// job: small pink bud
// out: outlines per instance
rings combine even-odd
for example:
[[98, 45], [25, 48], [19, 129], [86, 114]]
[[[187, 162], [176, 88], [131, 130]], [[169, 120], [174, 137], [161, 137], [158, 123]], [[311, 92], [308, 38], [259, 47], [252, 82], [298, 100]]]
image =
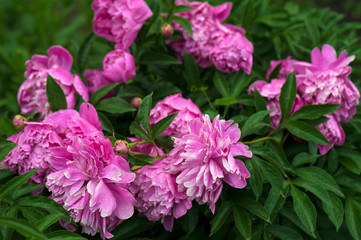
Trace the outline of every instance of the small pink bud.
[[142, 99], [139, 97], [135, 97], [131, 100], [131, 104], [134, 108], [138, 109], [140, 106], [142, 102]]
[[26, 119], [21, 115], [16, 115], [13, 120], [13, 124], [17, 130], [22, 130], [24, 127], [25, 126], [24, 121], [26, 121]]
[[122, 154], [126, 154], [128, 152], [127, 143], [127, 142], [122, 140], [118, 140], [115, 142], [115, 146], [114, 149], [116, 153]]
[[169, 24], [165, 24], [161, 29], [161, 32], [163, 36], [168, 37], [172, 35], [173, 35], [174, 31], [173, 27]]

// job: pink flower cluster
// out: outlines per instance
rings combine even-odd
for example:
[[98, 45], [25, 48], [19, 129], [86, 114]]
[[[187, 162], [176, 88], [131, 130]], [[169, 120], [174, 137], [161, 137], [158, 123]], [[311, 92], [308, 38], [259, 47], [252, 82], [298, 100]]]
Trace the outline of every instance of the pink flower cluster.
[[64, 92], [66, 99], [68, 108], [71, 109], [75, 107], [75, 93], [78, 93], [85, 101], [89, 100], [87, 89], [80, 78], [76, 75], [71, 74], [70, 70], [73, 62], [73, 58], [67, 50], [60, 46], [53, 46], [47, 50], [49, 56], [41, 55], [34, 55], [31, 60], [26, 61], [27, 70], [24, 75], [26, 80], [20, 87], [18, 91], [17, 97], [19, 105], [20, 105], [22, 114], [28, 114], [35, 110], [36, 113], [40, 113], [41, 119], [43, 119], [51, 113], [51, 112], [46, 93], [46, 84], [48, 75], [52, 77], [60, 86]]
[[245, 31], [241, 28], [233, 25], [225, 24], [221, 24], [221, 21], [225, 20], [229, 15], [232, 7], [232, 3], [225, 3], [215, 7], [210, 6], [208, 2], [199, 2], [197, 1], [189, 2], [185, 0], [177, 0], [175, 5], [185, 5], [193, 7], [194, 10], [178, 13], [175, 15], [188, 19], [191, 25], [193, 32], [192, 38], [183, 27], [177, 23], [172, 24], [175, 30], [183, 33], [183, 38], [174, 40], [167, 41], [167, 43], [176, 53], [178, 58], [182, 58], [184, 51], [192, 55], [197, 63], [202, 67], [208, 67], [214, 64], [216, 68], [223, 72], [228, 73], [242, 69], [248, 74], [250, 74], [253, 62], [253, 46], [251, 42], [244, 37]]
[[326, 154], [335, 144], [342, 145], [345, 139], [345, 134], [340, 123], [349, 121], [356, 112], [356, 107], [359, 103], [360, 94], [357, 88], [348, 77], [351, 71], [351, 67], [347, 65], [354, 59], [354, 56], [346, 57], [346, 51], [342, 51], [338, 58], [336, 51], [332, 46], [325, 44], [322, 49], [314, 48], [311, 54], [311, 63], [293, 60], [289, 57], [283, 60], [271, 62], [271, 66], [267, 73], [267, 80], [270, 76], [272, 71], [281, 63], [278, 79], [272, 79], [270, 83], [263, 81], [257, 81], [249, 87], [249, 94], [255, 88], [259, 91], [262, 96], [268, 98], [267, 109], [274, 110], [270, 115], [272, 120], [271, 124], [271, 128], [276, 127], [279, 123], [280, 116], [279, 97], [282, 86], [288, 74], [294, 71], [296, 75], [297, 85], [297, 92], [296, 99], [293, 106], [292, 113], [304, 105], [331, 104], [336, 104], [340, 105], [337, 111], [331, 115], [328, 115], [329, 120], [317, 126], [317, 127], [330, 143], [330, 145], [318, 145], [321, 154]]

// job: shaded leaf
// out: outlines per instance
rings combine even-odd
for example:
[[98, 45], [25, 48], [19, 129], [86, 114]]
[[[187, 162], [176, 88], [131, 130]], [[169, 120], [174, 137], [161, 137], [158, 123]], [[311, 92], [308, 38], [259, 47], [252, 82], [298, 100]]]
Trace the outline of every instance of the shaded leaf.
[[52, 225], [58, 221], [63, 215], [64, 214], [58, 213], [56, 214], [52, 214], [44, 217], [40, 219], [36, 222], [36, 225], [40, 231], [44, 231], [45, 230]]
[[265, 126], [268, 124], [262, 123], [262, 120], [272, 112], [272, 110], [262, 110], [252, 115], [247, 119], [242, 128], [241, 132], [243, 137], [256, 133]]
[[166, 130], [173, 121], [174, 119], [178, 114], [179, 113], [174, 113], [162, 119], [155, 124], [152, 130], [152, 138], [155, 139], [157, 137]]
[[224, 201], [220, 207], [217, 210], [211, 224], [211, 229], [210, 236], [216, 233], [222, 227], [226, 220], [229, 216], [233, 208], [233, 206], [232, 202], [228, 201]]
[[136, 111], [136, 109], [130, 104], [126, 101], [121, 98], [117, 97], [113, 97], [111, 98], [105, 99], [100, 102], [96, 105], [96, 109], [102, 111], [108, 112], [109, 113], [118, 114]]
[[50, 233], [46, 235], [49, 240], [86, 240], [86, 239], [79, 235], [75, 233], [65, 230], [59, 230]]
[[52, 112], [55, 112], [61, 109], [67, 109], [67, 103], [65, 95], [62, 89], [49, 74], [47, 75], [46, 92], [47, 96], [49, 105]]
[[222, 74], [217, 71], [214, 75], [213, 80], [214, 85], [215, 87], [223, 97], [228, 97], [230, 95], [229, 92], [229, 88], [227, 80]]
[[3, 197], [11, 193], [28, 181], [39, 169], [40, 168], [38, 168], [29, 171], [21, 175], [15, 177], [10, 180], [3, 185], [0, 189], [0, 197]]
[[180, 24], [187, 32], [192, 38], [193, 36], [193, 32], [192, 27], [189, 21], [188, 20], [188, 19], [181, 17], [177, 16], [173, 16], [172, 19], [174, 21]]
[[12, 217], [0, 217], [0, 224], [2, 224], [12, 228], [16, 230], [17, 232], [26, 237], [33, 237], [37, 239], [47, 239], [47, 237], [34, 226], [27, 221], [26, 220]]
[[304, 119], [313, 120], [317, 119], [325, 115], [334, 113], [339, 107], [341, 105], [327, 104], [323, 104], [319, 105], [305, 105], [303, 106], [298, 110], [294, 113], [292, 115], [289, 119], [290, 120]]
[[317, 144], [325, 145], [329, 145], [330, 144], [321, 132], [313, 126], [303, 122], [295, 120], [291, 120], [293, 121], [287, 121], [282, 125], [290, 132], [294, 135], [298, 137], [307, 141], [312, 141]]
[[251, 231], [252, 223], [250, 219], [249, 215], [246, 210], [240, 207], [234, 207], [233, 210], [233, 215], [236, 227], [243, 237], [247, 240], [247, 239], [251, 239]]
[[107, 85], [97, 90], [91, 95], [90, 100], [89, 102], [93, 104], [94, 105], [98, 103], [101, 99], [102, 98], [110, 91], [119, 85], [119, 83], [114, 83]]
[[151, 128], [149, 122], [149, 118], [152, 105], [152, 98], [153, 92], [145, 97], [144, 98], [138, 110], [138, 116], [140, 123], [148, 133], [151, 133]]
[[287, 76], [287, 80], [286, 81], [282, 87], [281, 92], [279, 99], [282, 116], [280, 122], [281, 123], [290, 115], [292, 108], [294, 102], [296, 97], [296, 79], [294, 71]]

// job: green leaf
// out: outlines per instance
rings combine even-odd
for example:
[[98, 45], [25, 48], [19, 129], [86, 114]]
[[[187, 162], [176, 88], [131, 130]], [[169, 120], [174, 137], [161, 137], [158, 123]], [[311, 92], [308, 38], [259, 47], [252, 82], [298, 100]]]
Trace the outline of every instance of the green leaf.
[[13, 176], [13, 173], [8, 169], [1, 169], [0, 172], [0, 180], [2, 180], [8, 177]]
[[16, 201], [17, 206], [34, 207], [38, 207], [46, 210], [52, 213], [59, 213], [63, 214], [65, 220], [71, 221], [70, 220], [70, 218], [67, 212], [62, 206], [51, 199], [40, 195], [33, 195], [35, 196], [25, 197], [21, 198]]
[[263, 179], [261, 171], [258, 165], [252, 157], [249, 161], [246, 161], [246, 164], [248, 171], [249, 169], [250, 175], [253, 177], [249, 178], [249, 182], [251, 186], [252, 190], [255, 195], [257, 200], [261, 196], [263, 188]]
[[312, 181], [325, 189], [335, 193], [336, 194], [341, 197], [345, 197], [344, 196], [338, 185], [331, 175], [326, 171], [318, 167], [312, 166], [308, 166], [310, 167], [306, 167], [295, 169], [295, 173], [302, 178], [305, 179]]
[[112, 232], [113, 236], [114, 235], [113, 239], [122, 240], [129, 239], [129, 238], [139, 234], [150, 229], [154, 228], [155, 224], [155, 223], [143, 217], [139, 217], [135, 215], [129, 219], [126, 220], [116, 227]]
[[361, 176], [356, 175], [351, 173], [347, 173], [347, 172], [334, 177], [338, 184], [339, 184], [346, 187], [351, 189], [357, 192], [361, 193], [361, 183], [360, 185], [361, 180]]
[[233, 215], [236, 227], [241, 234], [246, 240], [251, 239], [251, 233], [252, 223], [249, 216], [248, 212], [244, 209], [240, 207], [236, 207], [236, 205], [233, 209]]
[[271, 164], [266, 161], [260, 159], [253, 156], [263, 173], [266, 178], [272, 186], [273, 187], [280, 193], [283, 194], [283, 177], [281, 173], [279, 172], [277, 168], [276, 168]]
[[277, 65], [273, 70], [270, 75], [269, 80], [278, 79], [278, 77], [280, 70], [282, 66], [282, 63], [281, 63]]
[[246, 208], [247, 210], [251, 212], [258, 217], [264, 220], [265, 221], [270, 223], [270, 216], [268, 212], [264, 207], [263, 205], [251, 198], [242, 196], [243, 197], [238, 198], [236, 202], [240, 208], [241, 207]]
[[138, 123], [134, 122], [132, 122], [130, 126], [130, 133], [150, 143], [152, 143], [152, 139], [150, 137]]
[[79, 73], [82, 73], [86, 66], [86, 60], [89, 53], [90, 47], [96, 35], [93, 33], [91, 33], [84, 41], [81, 46], [78, 53], [78, 69]]
[[[280, 174], [283, 175], [285, 171], [280, 167], [285, 165], [284, 161], [287, 161], [287, 159], [285, 160], [284, 152], [282, 152], [282, 147], [278, 144], [273, 144], [269, 146], [267, 145], [263, 146], [255, 145], [250, 145], [250, 151], [255, 155], [260, 156], [264, 159], [265, 159], [275, 167]], [[267, 141], [267, 143], [269, 142], [270, 143], [274, 141]], [[257, 159], [257, 158], [258, 157], [254, 158]]]
[[46, 92], [51, 111], [54, 112], [55, 112], [61, 109], [67, 109], [67, 103], [65, 95], [62, 89], [48, 73], [46, 87]]
[[296, 97], [296, 79], [294, 71], [287, 76], [287, 80], [286, 81], [282, 87], [281, 92], [279, 99], [282, 116], [280, 122], [281, 123], [290, 115], [292, 108], [294, 102]]
[[303, 122], [295, 120], [291, 121], [287, 121], [282, 125], [290, 132], [294, 135], [298, 137], [307, 141], [312, 141], [317, 144], [325, 145], [329, 145], [330, 144], [321, 132], [313, 126]]
[[171, 20], [176, 22], [180, 24], [187, 32], [190, 36], [192, 39], [193, 37], [193, 32], [192, 27], [189, 21], [188, 20], [188, 19], [181, 17], [177, 16], [173, 16]]
[[271, 233], [274, 236], [280, 239], [285, 240], [290, 240], [288, 239], [297, 240], [302, 240], [303, 238], [297, 231], [289, 227], [282, 226], [278, 225], [271, 225], [266, 228], [266, 231]]
[[47, 237], [34, 226], [27, 221], [26, 220], [12, 217], [0, 217], [0, 224], [2, 224], [12, 228], [16, 230], [17, 232], [26, 237], [33, 237], [37, 239], [47, 239]]
[[223, 97], [228, 97], [230, 95], [229, 92], [229, 88], [227, 80], [224, 76], [224, 75], [220, 73], [218, 71], [214, 74], [213, 81], [215, 87]]
[[211, 224], [211, 229], [210, 236], [211, 236], [217, 232], [222, 227], [226, 220], [229, 216], [233, 208], [233, 206], [232, 202], [228, 201], [224, 201], [220, 207], [217, 210]]
[[152, 165], [152, 163], [155, 159], [154, 157], [144, 154], [136, 154], [134, 155], [128, 154], [128, 161], [132, 164], [136, 166], [139, 166]]
[[226, 97], [224, 98], [220, 98], [215, 100], [214, 103], [217, 106], [227, 106], [235, 104], [238, 104], [243, 102], [243, 100], [239, 99], [234, 98], [236, 97]]
[[351, 199], [346, 199], [345, 214], [346, 224], [349, 231], [354, 239], [361, 239], [361, 224], [360, 226], [361, 220], [361, 208], [360, 203], [357, 202]]
[[113, 127], [111, 122], [107, 116], [102, 113], [103, 112], [98, 111], [97, 113], [102, 126], [103, 131], [111, 133], [113, 133], [114, 129], [114, 127]]
[[291, 185], [291, 195], [293, 199], [294, 210], [301, 221], [304, 225], [310, 232], [314, 233], [316, 225], [317, 212], [315, 207], [307, 195], [303, 192], [293, 185]]
[[313, 162], [321, 155], [315, 154], [313, 154], [305, 152], [300, 152], [302, 153], [298, 153], [294, 158], [292, 162], [292, 167], [295, 168], [302, 165]]
[[151, 133], [151, 128], [149, 122], [149, 118], [152, 105], [152, 98], [153, 92], [145, 97], [144, 98], [138, 110], [138, 116], [140, 123], [149, 134]]
[[56, 214], [54, 214], [48, 215], [42, 218], [36, 222], [36, 225], [40, 231], [44, 231], [45, 230], [52, 225], [58, 221], [63, 215], [64, 214], [58, 213]]
[[183, 76], [186, 81], [188, 85], [188, 88], [197, 87], [198, 89], [201, 85], [200, 76], [198, 65], [190, 54], [185, 51], [184, 52], [184, 69]]
[[325, 115], [334, 113], [339, 107], [341, 105], [327, 104], [324, 104], [320, 105], [305, 105], [298, 110], [294, 113], [292, 115], [289, 119], [290, 120], [306, 119], [310, 120], [314, 120], [319, 118]]
[[265, 99], [264, 99], [256, 88], [254, 90], [254, 100], [255, 106], [257, 111], [267, 110], [266, 103]]
[[184, 218], [183, 227], [185, 231], [189, 234], [193, 232], [196, 228], [198, 223], [199, 215], [199, 209], [198, 205], [194, 205], [191, 209], [187, 211], [187, 215], [186, 213], [183, 218]]
[[250, 85], [251, 77], [244, 77], [244, 75], [245, 74], [240, 75], [243, 76], [242, 78], [240, 77], [239, 76], [240, 72], [237, 72], [235, 76], [233, 78], [232, 82], [233, 82], [232, 86], [230, 90], [230, 95], [234, 97], [237, 97], [242, 91], [242, 90]]
[[314, 238], [316, 238], [316, 235], [306, 228], [297, 215], [294, 210], [292, 204], [288, 204], [287, 201], [284, 206], [279, 212], [283, 217], [287, 218], [286, 222], [287, 220], [295, 225], [304, 232], [313, 237]]
[[49, 240], [86, 240], [86, 239], [79, 235], [75, 233], [65, 230], [60, 230], [56, 231], [49, 233], [46, 235]]
[[177, 5], [175, 6], [171, 9], [169, 15], [170, 13], [170, 17], [174, 15], [172, 14], [183, 12], [194, 10], [194, 8], [190, 6], [182, 5]]
[[183, 63], [172, 56], [171, 55], [160, 52], [150, 51], [146, 51], [148, 52], [143, 53], [140, 58], [140, 64], [150, 65], [154, 64], [163, 65], [180, 65]]
[[[14, 205], [14, 207], [10, 207], [6, 204], [2, 204], [1, 206], [0, 204], [0, 215], [3, 217], [16, 217], [17, 215], [17, 209]], [[3, 234], [5, 239], [11, 239], [14, 229], [5, 225], [1, 224], [0, 225], [0, 233], [2, 233]]]
[[37, 209], [33, 207], [18, 207], [18, 208], [21, 212], [23, 216], [29, 220], [31, 222], [36, 222], [40, 219], [44, 217], [44, 214], [42, 213]]
[[242, 26], [244, 27], [248, 27], [252, 22], [254, 17], [254, 0], [248, 0], [248, 2], [244, 11]]
[[262, 120], [272, 112], [272, 110], [262, 110], [252, 115], [247, 119], [242, 128], [241, 132], [243, 137], [256, 133], [265, 126], [268, 124], [262, 123]]
[[353, 172], [359, 175], [361, 172], [361, 153], [347, 148], [339, 148], [341, 149], [337, 149], [337, 155], [338, 153], [340, 163], [347, 168]]
[[12, 199], [16, 199], [20, 197], [21, 196], [26, 194], [40, 189], [44, 187], [44, 185], [33, 184], [29, 183], [25, 183], [23, 186], [15, 190], [12, 194]]
[[28, 181], [39, 169], [40, 168], [38, 168], [29, 171], [21, 175], [15, 177], [10, 180], [3, 185], [0, 189], [0, 197], [3, 197], [11, 193]]
[[121, 98], [117, 97], [111, 97], [113, 98], [108, 98], [103, 100], [96, 105], [96, 109], [102, 111], [104, 111], [109, 113], [118, 114], [136, 111], [136, 109], [130, 104], [126, 101]]
[[113, 83], [108, 85], [107, 85], [101, 88], [96, 91], [91, 95], [90, 100], [89, 102], [93, 104], [94, 105], [98, 103], [101, 99], [102, 98], [110, 91], [119, 85], [119, 83]]
[[5, 140], [5, 139], [0, 138], [0, 162], [4, 160], [7, 155], [8, 155], [11, 150], [17, 146], [17, 144], [13, 142]]
[[178, 114], [179, 113], [174, 113], [162, 119], [154, 125], [153, 129], [152, 130], [152, 138], [155, 139], [157, 137], [166, 130], [173, 121], [174, 119]]
[[[270, 190], [264, 206], [265, 208], [268, 212], [270, 216], [270, 220], [273, 221], [277, 215], [278, 213], [282, 208], [285, 202], [286, 198], [284, 195], [283, 197], [279, 191], [277, 191], [273, 186]], [[290, 187], [287, 187], [287, 191], [288, 189]]]

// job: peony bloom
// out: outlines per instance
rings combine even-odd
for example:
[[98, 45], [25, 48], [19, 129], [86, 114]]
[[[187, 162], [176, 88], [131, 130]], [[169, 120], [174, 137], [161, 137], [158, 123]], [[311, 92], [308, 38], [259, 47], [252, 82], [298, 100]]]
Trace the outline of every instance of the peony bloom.
[[146, 19], [150, 18], [153, 14], [147, 5], [144, 0], [93, 0], [92, 7], [95, 13], [93, 20], [93, 27], [94, 33], [111, 41], [119, 43], [122, 49], [128, 49], [134, 41], [138, 33]]
[[61, 87], [65, 95], [67, 103], [67, 107], [70, 109], [75, 107], [75, 92], [82, 96], [85, 101], [89, 100], [87, 89], [81, 80], [77, 75], [74, 75], [69, 72], [72, 64], [72, 58], [69, 52], [61, 46], [52, 46], [48, 51], [49, 56], [39, 55], [34, 55], [31, 60], [26, 61], [27, 69], [24, 75], [27, 79], [20, 87], [18, 91], [17, 97], [21, 110], [22, 114], [28, 114], [36, 109], [36, 113], [40, 113], [41, 119], [43, 119], [51, 113], [50, 106], [47, 99], [46, 90], [47, 75], [49, 74]]
[[135, 70], [134, 57], [126, 51], [119, 49], [115, 49], [117, 50], [112, 51], [106, 55], [103, 61], [103, 76], [112, 82], [126, 82], [135, 76]]
[[198, 2], [196, 1], [190, 2], [183, 0], [177, 0], [176, 5], [185, 5], [193, 7], [194, 10], [178, 13], [175, 15], [188, 19], [192, 27], [193, 33], [193, 38], [188, 34], [182, 26], [177, 23], [172, 23], [174, 30], [181, 32], [183, 35], [183, 39], [170, 40], [166, 43], [175, 51], [178, 58], [182, 58], [184, 50], [194, 57], [195, 61], [202, 67], [208, 67], [214, 64], [220, 71], [227, 72], [237, 71], [242, 69], [249, 73], [252, 66], [252, 61], [253, 45], [243, 36], [245, 33], [243, 29], [239, 27], [227, 24], [221, 24], [221, 21], [225, 20], [230, 13], [232, 7], [232, 3], [225, 3], [215, 7], [210, 6], [208, 2]]
[[336, 144], [337, 145], [341, 145], [344, 143], [345, 139], [345, 134], [343, 130], [341, 125], [335, 119], [333, 115], [328, 115], [326, 116], [330, 119], [329, 120], [317, 126], [318, 129], [325, 137], [330, 143], [330, 145], [318, 145], [321, 154], [324, 155]]
[[292, 60], [290, 56], [282, 60], [274, 60], [270, 62], [270, 66], [268, 70], [267, 69], [266, 79], [269, 80], [270, 80], [270, 76], [271, 74], [278, 65], [281, 64], [281, 69], [280, 67], [279, 73], [277, 77], [279, 79], [286, 79], [289, 74], [294, 71], [295, 71], [294, 63], [298, 61], [294, 60]]
[[297, 76], [297, 88], [305, 102], [305, 104], [340, 104], [339, 109], [333, 114], [336, 121], [341, 122], [339, 121], [347, 122], [355, 114], [357, 106], [359, 102], [360, 94], [353, 82], [348, 79], [351, 69], [348, 65], [354, 58], [354, 56], [346, 57], [346, 51], [341, 52], [340, 56], [338, 57], [333, 47], [329, 45], [323, 45], [322, 50], [315, 48], [312, 50], [311, 57], [311, 64], [306, 62], [300, 62], [294, 63], [299, 73]]
[[[84, 71], [84, 75], [86, 79], [88, 91], [89, 95], [93, 94], [94, 92], [103, 87], [112, 83], [112, 82], [103, 76], [103, 71], [98, 69], [94, 69], [96, 70], [86, 70]], [[105, 94], [105, 98], [108, 97], [110, 97], [114, 95], [114, 91], [112, 89], [106, 96]]]
[[149, 220], [154, 221], [161, 220], [166, 230], [171, 231], [173, 226], [173, 218], [178, 218], [184, 215], [188, 209], [192, 206], [191, 201], [184, 192], [179, 192], [177, 188], [176, 179], [176, 175], [171, 174], [165, 170], [169, 165], [162, 159], [155, 161], [153, 166], [148, 165], [143, 167], [137, 171], [135, 180], [131, 185], [130, 190], [136, 198], [137, 202], [135, 206], [139, 213], [146, 216]]
[[[273, 129], [280, 124], [281, 116], [281, 111], [280, 106], [279, 99], [281, 92], [282, 87], [286, 80], [284, 79], [273, 79], [270, 83], [263, 81], [256, 81], [250, 86], [248, 90], [248, 94], [251, 94], [255, 87], [259, 91], [260, 95], [268, 99], [267, 105], [266, 103], [267, 110], [275, 110], [270, 113], [271, 123], [270, 128]], [[296, 98], [292, 107], [291, 114], [292, 114], [302, 107], [304, 104], [302, 99], [299, 94], [296, 94]]]
[[247, 184], [245, 179], [251, 177], [243, 162], [235, 157], [240, 155], [248, 158], [252, 157], [252, 153], [248, 149], [248, 147], [239, 141], [241, 134], [237, 124], [231, 125], [233, 121], [219, 120], [219, 115], [211, 122], [210, 117], [206, 115], [201, 118], [196, 118], [188, 122], [188, 132], [177, 137], [173, 138], [174, 142], [174, 147], [168, 155], [168, 158], [173, 162], [169, 168], [169, 173], [177, 175], [176, 180], [179, 192], [185, 192], [190, 199], [196, 199], [199, 204], [207, 203], [212, 211], [215, 212], [215, 205], [221, 193], [224, 181], [231, 186], [237, 188], [244, 188]]
[[167, 97], [163, 100], [157, 103], [151, 111], [149, 121], [150, 125], [155, 125], [158, 121], [170, 115], [178, 112], [178, 114], [170, 125], [161, 135], [164, 136], [177, 135], [188, 131], [187, 122], [195, 118], [203, 116], [202, 114], [197, 105], [196, 105], [189, 99], [184, 99], [181, 94], [175, 94]]

